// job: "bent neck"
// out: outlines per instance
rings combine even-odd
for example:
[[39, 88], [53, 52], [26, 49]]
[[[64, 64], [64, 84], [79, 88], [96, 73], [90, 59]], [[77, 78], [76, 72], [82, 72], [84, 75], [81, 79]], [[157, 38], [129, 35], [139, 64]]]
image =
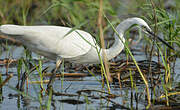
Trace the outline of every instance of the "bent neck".
[[[125, 40], [122, 33], [119, 33], [119, 37], [117, 34], [114, 34], [115, 40], [113, 45], [108, 49], [103, 49], [101, 50], [104, 51], [105, 54], [107, 58], [107, 60], [110, 60], [115, 57], [123, 50], [124, 46], [123, 41], [125, 44]], [[102, 53], [101, 51], [101, 57], [103, 57], [103, 51]]]
[[103, 53], [102, 51], [104, 51], [106, 55], [108, 61], [109, 60], [110, 60], [115, 57], [123, 50], [125, 41], [124, 35], [125, 31], [135, 24], [138, 24], [136, 21], [137, 18], [131, 18], [129, 19], [128, 19], [122, 22], [116, 27], [116, 31], [117, 31], [119, 35], [118, 36], [115, 32], [114, 34], [115, 40], [113, 46], [108, 49], [102, 49], [101, 54], [101, 57], [103, 57]]

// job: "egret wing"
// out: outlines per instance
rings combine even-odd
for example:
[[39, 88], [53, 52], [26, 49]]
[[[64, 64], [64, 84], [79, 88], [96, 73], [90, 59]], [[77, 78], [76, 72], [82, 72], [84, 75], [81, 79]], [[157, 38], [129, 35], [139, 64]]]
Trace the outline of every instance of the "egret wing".
[[72, 32], [66, 36], [61, 40], [56, 43], [56, 44], [58, 47], [56, 51], [58, 55], [59, 55], [64, 58], [71, 58], [83, 55], [87, 53], [92, 47], [93, 46], [95, 46], [94, 39], [89, 33], [83, 31], [77, 30], [76, 30]]
[[24, 32], [20, 26], [14, 25], [3, 25], [1, 26], [0, 27], [0, 31], [2, 34], [11, 35], [23, 35]]
[[9, 25], [8, 25], [1, 26], [1, 32], [10, 36], [11, 36], [20, 41], [29, 48], [33, 51], [47, 57], [51, 57], [51, 54], [60, 56], [64, 58], [71, 58], [86, 54], [91, 48], [94, 44], [94, 40], [89, 33], [79, 30], [74, 30], [73, 32], [69, 32], [71, 31], [71, 28], [58, 26], [25, 26]]

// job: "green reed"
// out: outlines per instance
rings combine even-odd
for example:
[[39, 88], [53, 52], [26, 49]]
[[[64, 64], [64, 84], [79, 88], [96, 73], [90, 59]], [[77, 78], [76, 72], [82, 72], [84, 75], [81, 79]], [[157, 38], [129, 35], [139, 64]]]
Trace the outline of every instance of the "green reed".
[[[98, 33], [99, 33], [97, 25], [97, 21], [98, 17], [97, 17], [99, 6], [99, 1], [89, 0], [41, 0], [35, 1], [29, 0], [23, 1], [17, 0], [11, 1], [13, 0], [0, 0], [0, 24], [10, 23], [15, 24], [27, 25], [46, 24], [60, 25], [65, 26], [69, 26], [73, 27], [80, 26], [74, 29], [82, 29], [92, 34], [90, 35], [96, 36], [97, 42], [100, 42], [98, 38], [99, 38]], [[162, 78], [162, 84], [164, 91], [166, 95], [166, 99], [168, 102], [168, 88], [171, 88], [173, 81], [173, 72], [171, 68], [172, 66], [171, 62], [172, 58], [176, 57], [180, 57], [180, 36], [179, 38], [180, 27], [179, 20], [180, 22], [179, 9], [180, 4], [179, 0], [175, 0], [176, 5], [175, 9], [169, 11], [165, 10], [162, 1], [154, 1], [156, 6], [155, 9], [156, 11], [157, 23], [152, 22], [153, 20], [153, 14], [151, 5], [148, 1], [144, 1], [140, 0], [132, 1], [130, 5], [125, 6], [119, 1], [113, 1], [106, 0], [108, 1], [103, 1], [103, 10], [110, 20], [113, 25], [117, 23], [120, 19], [116, 16], [119, 14], [120, 18], [125, 18], [131, 16], [140, 16], [148, 22], [148, 24], [152, 24], [151, 27], [158, 26], [157, 34], [160, 33], [165, 40], [172, 46], [175, 47], [176, 51], [171, 50], [164, 46], [158, 41], [159, 48], [153, 50], [154, 54], [156, 50], [159, 51], [159, 58], [162, 62], [165, 68], [165, 74]], [[29, 68], [27, 64], [23, 63], [23, 60], [19, 59], [17, 69], [18, 76], [18, 80], [20, 80], [20, 75], [22, 71], [21, 68], [25, 68], [25, 72], [26, 70], [28, 74]], [[109, 27], [114, 27], [108, 22], [103, 20], [103, 31], [105, 35]], [[42, 66], [36, 68], [42, 81]], [[131, 52], [126, 46], [126, 52], [127, 60], [131, 56]], [[149, 45], [151, 41], [146, 37], [145, 38], [144, 45]], [[49, 94], [48, 104], [47, 108], [50, 108], [51, 99], [52, 95]], [[32, 58], [29, 52], [25, 52], [27, 57], [25, 58]], [[103, 65], [103, 61], [101, 59], [102, 71], [106, 71]], [[5, 47], [10, 51], [8, 42]], [[18, 94], [27, 95], [24, 93], [22, 93], [16, 90]], [[41, 106], [43, 102], [41, 98], [38, 100], [41, 100]], [[43, 63], [39, 59], [39, 64]], [[94, 73], [90, 72], [94, 77], [95, 77]], [[156, 92], [154, 88], [154, 94], [156, 94], [157, 90]], [[133, 58], [132, 58], [135, 62], [137, 61]], [[128, 45], [127, 41], [125, 45]], [[133, 79], [131, 76], [131, 82]], [[119, 5], [121, 6], [119, 9]], [[134, 84], [136, 83], [130, 82]], [[85, 23], [82, 25], [80, 24]]]

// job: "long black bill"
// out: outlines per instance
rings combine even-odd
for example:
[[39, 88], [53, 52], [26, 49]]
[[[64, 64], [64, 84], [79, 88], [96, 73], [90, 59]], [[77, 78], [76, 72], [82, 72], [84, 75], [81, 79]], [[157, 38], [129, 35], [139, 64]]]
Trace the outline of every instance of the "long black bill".
[[173, 50], [176, 50], [174, 48], [165, 41], [156, 35], [152, 32], [148, 30], [146, 30], [149, 34], [155, 37], [160, 41], [166, 45], [168, 47]]

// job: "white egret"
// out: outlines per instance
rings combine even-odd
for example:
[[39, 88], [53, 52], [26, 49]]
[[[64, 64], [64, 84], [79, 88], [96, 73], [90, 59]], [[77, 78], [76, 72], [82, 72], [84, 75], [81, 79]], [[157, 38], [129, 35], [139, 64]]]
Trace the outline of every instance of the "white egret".
[[[58, 60], [59, 62], [62, 58], [66, 61], [83, 64], [83, 63], [94, 64], [100, 63], [100, 62], [97, 50], [99, 50], [100, 48], [96, 43], [95, 39], [88, 33], [84, 31], [80, 30], [74, 30], [72, 33], [72, 28], [59, 26], [27, 26], [11, 25], [7, 24], [5, 25], [1, 25], [0, 28], [0, 33], [8, 36], [18, 40], [19, 41], [28, 48], [34, 52], [53, 60]], [[125, 38], [123, 36], [126, 30], [135, 24], [136, 24], [147, 29], [145, 30], [151, 34], [152, 34], [152, 32], [150, 28], [146, 22], [143, 19], [134, 17], [135, 18], [130, 18], [125, 20], [119, 24], [116, 28], [117, 32], [118, 32], [119, 36], [116, 34], [114, 34], [115, 41], [113, 45], [108, 49], [104, 49], [104, 51], [106, 55], [108, 60], [112, 59], [120, 53], [124, 47]], [[103, 58], [103, 49], [101, 49], [99, 55]], [[162, 42], [169, 46], [168, 44], [163, 41]]]

